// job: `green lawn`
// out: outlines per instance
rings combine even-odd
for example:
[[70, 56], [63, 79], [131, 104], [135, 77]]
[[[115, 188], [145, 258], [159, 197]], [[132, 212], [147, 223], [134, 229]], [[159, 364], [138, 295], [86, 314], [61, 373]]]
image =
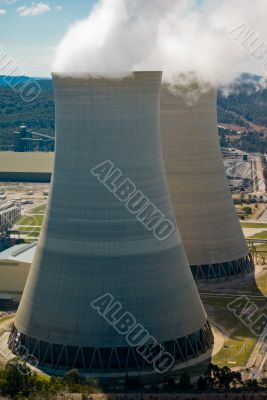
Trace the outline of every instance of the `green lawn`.
[[32, 214], [34, 215], [26, 215], [21, 218], [21, 219], [16, 222], [17, 225], [34, 226], [42, 226], [44, 218], [44, 215], [36, 215]]
[[[229, 367], [240, 366], [244, 366], [250, 355], [256, 343], [257, 339], [256, 337], [245, 324], [228, 309], [227, 306], [233, 299], [227, 298], [209, 298], [204, 295], [202, 299], [205, 304], [212, 307], [212, 311], [208, 313], [210, 320], [216, 324], [223, 327], [226, 335], [226, 339], [223, 347], [216, 355], [212, 357], [212, 362], [219, 365], [221, 367], [227, 364]], [[263, 303], [258, 302], [258, 305], [264, 306]]]
[[262, 223], [250, 222], [241, 222], [241, 226], [244, 228], [257, 228], [261, 229], [259, 228], [265, 229], [267, 228], [267, 224]]
[[32, 214], [44, 214], [44, 212], [45, 214], [46, 204], [33, 208], [30, 212]]
[[230, 367], [241, 366], [245, 365], [249, 357], [252, 352], [257, 340], [256, 338], [248, 338], [245, 332], [239, 336], [238, 334], [231, 338], [226, 340], [223, 348], [212, 358], [212, 362], [222, 367], [227, 364]]
[[265, 273], [261, 275], [256, 277], [256, 279], [257, 285], [259, 289], [263, 295], [267, 296], [267, 270]]
[[38, 239], [40, 235], [40, 231], [38, 232], [32, 232], [27, 235], [28, 238], [34, 238]]
[[248, 238], [251, 239], [267, 239], [267, 231], [263, 231], [261, 232], [260, 232]]
[[44, 219], [44, 215], [26, 215], [21, 218], [17, 223], [18, 227], [17, 230], [22, 234], [27, 234], [26, 238], [32, 238], [37, 239], [39, 238], [42, 225]]
[[20, 234], [21, 233], [33, 232], [40, 233], [41, 229], [41, 227], [37, 227], [23, 226], [23, 225], [19, 227]]
[[20, 226], [19, 229], [21, 235], [25, 235], [24, 239], [32, 238], [34, 239], [38, 239], [40, 235], [41, 229], [42, 228], [34, 227], [36, 228]]

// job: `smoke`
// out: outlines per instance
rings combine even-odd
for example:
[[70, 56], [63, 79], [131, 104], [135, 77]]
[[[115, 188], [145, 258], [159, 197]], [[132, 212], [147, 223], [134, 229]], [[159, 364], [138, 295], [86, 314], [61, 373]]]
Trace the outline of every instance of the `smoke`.
[[[144, 70], [164, 70], [164, 81], [171, 83], [178, 80], [177, 76], [184, 76], [183, 72], [192, 71], [199, 80], [207, 83], [227, 85], [243, 72], [249, 72], [263, 75], [260, 64], [253, 60], [247, 49], [242, 47], [229, 32], [234, 30], [243, 24], [256, 33], [260, 40], [267, 45], [267, 34], [266, 21], [267, 13], [266, 0], [197, 0], [100, 0], [88, 17], [75, 23], [70, 27], [56, 50], [53, 71], [69, 74], [83, 74], [94, 73], [98, 75], [109, 77], [120, 77], [129, 74], [125, 71]], [[193, 74], [189, 74], [191, 80]]]

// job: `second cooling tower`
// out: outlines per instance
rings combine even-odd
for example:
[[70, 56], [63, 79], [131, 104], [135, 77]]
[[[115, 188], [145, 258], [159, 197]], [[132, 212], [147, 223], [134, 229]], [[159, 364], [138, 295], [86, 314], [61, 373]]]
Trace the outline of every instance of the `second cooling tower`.
[[[210, 89], [202, 94], [200, 87], [184, 89], [178, 86], [171, 89], [163, 85], [161, 99], [161, 124], [165, 163], [170, 191], [177, 221], [192, 271], [195, 279], [214, 279], [227, 278], [251, 271], [253, 264], [250, 258], [248, 248], [232, 200], [221, 155], [217, 128], [216, 89]], [[189, 105], [190, 92], [194, 97]]]
[[68, 77], [61, 75], [54, 75], [56, 114], [56, 151], [52, 186], [45, 220], [33, 263], [10, 337], [9, 346], [15, 354], [21, 355], [26, 349], [38, 359], [39, 363], [54, 367], [81, 368], [103, 372], [114, 370], [118, 371], [141, 370], [152, 367], [165, 368], [164, 357], [168, 367], [210, 351], [213, 337], [191, 273], [174, 217], [166, 183], [160, 141], [160, 98], [161, 72], [138, 72], [124, 78], [116, 80], [88, 76]]

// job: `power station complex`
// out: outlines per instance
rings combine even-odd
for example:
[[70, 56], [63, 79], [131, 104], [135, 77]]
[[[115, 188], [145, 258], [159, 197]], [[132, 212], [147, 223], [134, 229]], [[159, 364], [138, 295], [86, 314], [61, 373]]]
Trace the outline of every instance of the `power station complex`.
[[[194, 278], [199, 279], [222, 279], [236, 277], [253, 269], [253, 263], [249, 255], [249, 251], [233, 203], [225, 173], [218, 136], [217, 121], [216, 90], [210, 88], [202, 92], [201, 87], [197, 85], [186, 89], [178, 86], [171, 90], [165, 85], [162, 90], [161, 103], [161, 125], [165, 162], [169, 188], [178, 224]], [[188, 104], [186, 99], [190, 100], [190, 93], [194, 93], [198, 97], [193, 100], [193, 104]]]
[[[156, 357], [164, 366], [166, 353], [178, 364], [203, 354], [209, 354], [213, 343], [213, 336], [192, 275], [177, 226], [168, 191], [163, 162], [160, 134], [160, 106], [161, 72], [137, 72], [120, 80], [90, 77], [69, 77], [58, 74], [53, 76], [55, 93], [56, 113], [56, 151], [52, 185], [46, 217], [34, 259], [9, 340], [9, 346], [15, 354], [21, 355], [26, 349], [39, 360], [40, 364], [52, 367], [83, 368], [93, 371], [141, 371], [152, 368], [151, 359]], [[113, 298], [112, 306], [105, 306], [105, 313], [98, 312], [107, 298]], [[138, 326], [144, 328], [139, 336], [132, 331]], [[91, 305], [96, 302], [101, 305], [98, 310]], [[173, 227], [166, 236], [166, 230], [168, 226]]]

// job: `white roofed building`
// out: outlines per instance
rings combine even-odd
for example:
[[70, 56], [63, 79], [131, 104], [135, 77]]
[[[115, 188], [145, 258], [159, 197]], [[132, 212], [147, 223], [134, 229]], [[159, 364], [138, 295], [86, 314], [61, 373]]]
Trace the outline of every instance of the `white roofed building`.
[[37, 244], [36, 242], [29, 244], [24, 244], [16, 245], [0, 253], [0, 293], [4, 295], [8, 295], [12, 297], [12, 300], [19, 300], [23, 292], [32, 262], [35, 252]]

